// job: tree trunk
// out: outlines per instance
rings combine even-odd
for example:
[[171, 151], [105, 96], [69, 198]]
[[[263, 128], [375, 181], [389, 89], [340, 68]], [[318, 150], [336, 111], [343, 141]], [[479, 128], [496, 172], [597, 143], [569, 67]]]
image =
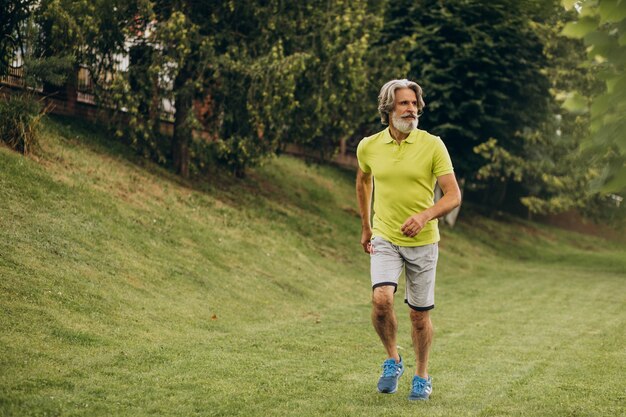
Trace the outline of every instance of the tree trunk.
[[189, 166], [190, 160], [189, 149], [192, 133], [192, 129], [190, 119], [193, 115], [192, 114], [193, 95], [191, 89], [186, 84], [186, 80], [179, 84], [180, 73], [175, 83], [183, 86], [177, 90], [175, 98], [175, 106], [176, 110], [175, 114], [173, 139], [172, 146], [172, 153], [174, 168], [177, 173], [185, 178], [189, 178]]

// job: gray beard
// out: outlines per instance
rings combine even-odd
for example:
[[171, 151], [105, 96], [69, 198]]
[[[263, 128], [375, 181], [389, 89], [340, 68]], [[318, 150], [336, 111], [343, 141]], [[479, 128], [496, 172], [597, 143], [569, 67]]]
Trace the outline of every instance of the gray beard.
[[392, 116], [393, 126], [399, 131], [407, 134], [416, 129], [417, 128], [419, 119], [412, 120], [404, 119], [395, 115], [393, 112]]

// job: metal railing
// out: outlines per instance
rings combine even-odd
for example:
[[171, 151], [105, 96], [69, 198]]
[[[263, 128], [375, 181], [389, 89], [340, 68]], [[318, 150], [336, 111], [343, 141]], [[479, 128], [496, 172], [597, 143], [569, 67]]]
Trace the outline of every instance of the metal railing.
[[89, 70], [87, 67], [80, 65], [77, 76], [77, 101], [96, 105], [95, 92], [95, 88], [94, 83]]
[[[98, 106], [99, 104], [96, 98], [96, 85], [92, 75], [88, 67], [80, 64], [76, 77], [75, 97], [69, 97], [62, 95], [56, 95], [56, 99], [67, 100], [75, 100], [78, 102]], [[15, 65], [9, 65], [8, 70], [6, 75], [0, 76], [0, 84], [16, 88], [27, 89], [41, 93], [43, 92], [43, 83], [39, 83], [33, 87], [32, 85], [27, 85], [24, 75], [24, 66], [17, 59], [12, 63]], [[171, 100], [167, 98], [162, 98], [160, 105], [160, 116], [161, 120], [171, 122], [174, 120], [175, 108]], [[128, 69], [128, 62], [121, 60], [115, 66], [115, 71], [124, 71]], [[106, 80], [112, 79], [113, 74], [108, 72], [102, 76]]]
[[27, 86], [24, 76], [24, 69], [22, 65], [16, 66], [9, 65], [8, 70], [6, 75], [0, 76], [0, 83], [14, 87], [23, 88], [27, 88], [37, 92], [43, 92], [43, 85], [40, 83], [34, 86]]

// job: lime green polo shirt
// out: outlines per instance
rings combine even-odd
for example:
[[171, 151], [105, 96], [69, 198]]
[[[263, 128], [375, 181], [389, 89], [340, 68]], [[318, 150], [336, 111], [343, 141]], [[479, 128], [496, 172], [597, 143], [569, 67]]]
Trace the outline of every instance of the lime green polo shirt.
[[437, 177], [454, 172], [448, 151], [440, 138], [418, 129], [412, 131], [406, 139], [399, 144], [392, 138], [388, 128], [372, 136], [364, 138], [358, 145], [357, 154], [359, 166], [363, 172], [372, 174], [374, 179], [374, 214], [372, 228], [373, 236], [379, 236], [399, 246], [420, 246], [438, 242], [440, 237], [436, 218], [429, 221], [416, 237], [411, 238], [404, 235], [401, 230], [401, 226], [411, 215], [421, 212], [434, 205], [434, 190]]

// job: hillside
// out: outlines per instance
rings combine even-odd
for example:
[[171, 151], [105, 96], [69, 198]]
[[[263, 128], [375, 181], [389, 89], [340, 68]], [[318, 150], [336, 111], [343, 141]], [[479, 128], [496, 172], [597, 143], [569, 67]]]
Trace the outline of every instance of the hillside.
[[[3, 147], [0, 152], [0, 416], [139, 416], [143, 415], [212, 416], [326, 415], [333, 416], [414, 415], [418, 407], [427, 416], [470, 416], [521, 415], [544, 416], [615, 416], [624, 414], [623, 376], [626, 372], [625, 244], [509, 218], [494, 221], [464, 207], [457, 228], [443, 230], [434, 321], [436, 332], [431, 368], [435, 383], [431, 402], [417, 405], [406, 402], [410, 378], [403, 377], [398, 395], [384, 397], [374, 392], [384, 354], [369, 321], [369, 263], [359, 244], [360, 227], [354, 195], [353, 173], [330, 167], [310, 166], [287, 155], [273, 159], [241, 181], [217, 172], [209, 178], [185, 181], [137, 157], [96, 128], [56, 117], [45, 122], [41, 150], [36, 158], [25, 158]], [[411, 362], [413, 357], [401, 287], [397, 299], [401, 351]]]

